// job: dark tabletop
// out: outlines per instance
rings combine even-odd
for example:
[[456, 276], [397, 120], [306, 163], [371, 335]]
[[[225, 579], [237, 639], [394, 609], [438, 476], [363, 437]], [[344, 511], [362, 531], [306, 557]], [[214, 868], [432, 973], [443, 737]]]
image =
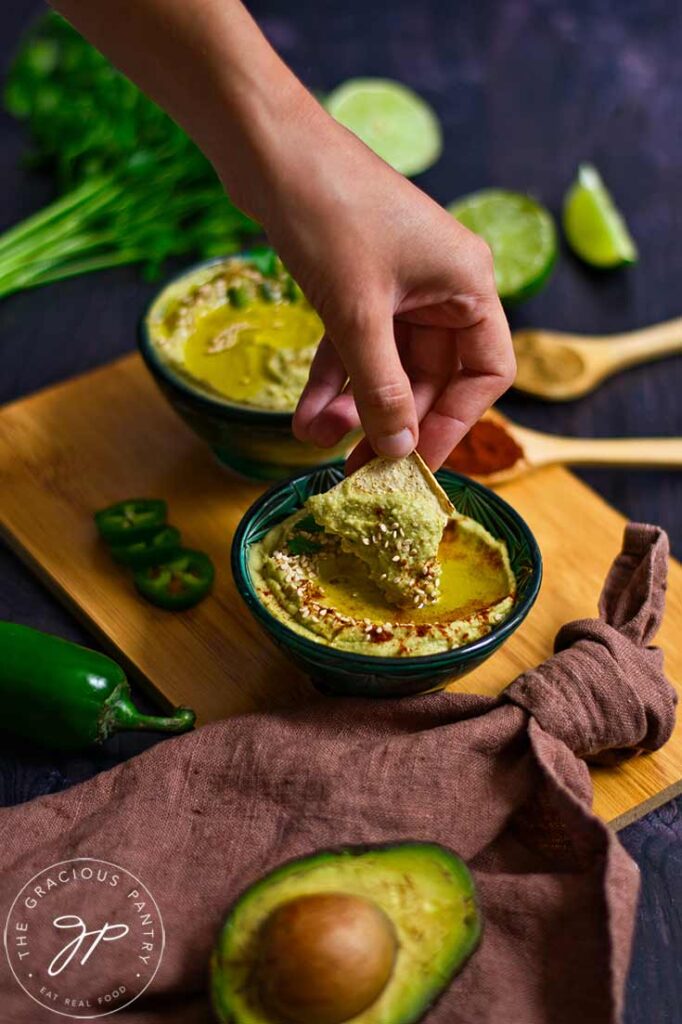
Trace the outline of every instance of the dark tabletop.
[[[626, 213], [642, 257], [638, 267], [605, 274], [588, 272], [564, 251], [548, 289], [512, 313], [512, 322], [592, 333], [622, 331], [682, 314], [680, 240], [682, 236], [682, 136], [679, 129], [679, 105], [682, 94], [682, 7], [673, 0], [478, 0], [474, 3], [429, 0], [370, 3], [354, 0], [255, 0], [249, 5], [278, 49], [311, 88], [325, 90], [349, 76], [396, 76], [431, 100], [444, 124], [445, 150], [441, 161], [418, 182], [440, 202], [491, 184], [532, 192], [555, 212], [580, 160], [598, 165]], [[0, 303], [0, 404], [117, 357], [133, 348], [135, 320], [154, 287], [141, 281], [135, 270], [122, 268], [17, 296]], [[627, 997], [626, 1024], [678, 1024], [682, 1017], [682, 798], [663, 807], [622, 832], [620, 837], [642, 870], [642, 893]], [[550, 406], [513, 394], [504, 400], [503, 408], [525, 425], [576, 435], [682, 435], [682, 359], [672, 359], [627, 372], [605, 384], [597, 393], [573, 404]], [[3, 740], [0, 749], [0, 803], [12, 804], [64, 788], [145, 748], [156, 738], [113, 738], [99, 753], [64, 758]], [[668, 530], [675, 553], [682, 556], [682, 474], [606, 471], [580, 474], [609, 501], [633, 519], [659, 523]], [[0, 618], [18, 621], [94, 646], [93, 642], [6, 548], [0, 547]], [[0, 113], [0, 231], [52, 197], [51, 183], [22, 169], [23, 130]], [[0, 60], [4, 67], [19, 35], [39, 6], [25, 0], [4, 0]], [[567, 540], [579, 542], [580, 524], [566, 523]]]

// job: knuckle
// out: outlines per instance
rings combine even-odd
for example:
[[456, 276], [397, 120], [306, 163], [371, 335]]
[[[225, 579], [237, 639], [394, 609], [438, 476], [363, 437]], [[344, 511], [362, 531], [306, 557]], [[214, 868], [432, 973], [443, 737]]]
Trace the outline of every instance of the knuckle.
[[517, 363], [513, 351], [510, 351], [502, 375], [508, 386], [514, 382], [517, 371]]
[[365, 390], [364, 398], [366, 407], [372, 410], [388, 413], [402, 409], [409, 399], [410, 391], [407, 381], [393, 381], [380, 384], [370, 384]]
[[516, 375], [516, 361], [513, 352], [509, 352], [505, 359], [502, 360], [496, 369], [495, 374], [495, 378], [497, 383], [498, 393], [501, 394], [509, 388], [514, 382]]
[[492, 275], [494, 270], [494, 262], [492, 250], [487, 242], [478, 235], [474, 235], [472, 241], [472, 248], [471, 253], [473, 263], [479, 272], [486, 272]]
[[[471, 292], [462, 294], [456, 295], [451, 301], [457, 313], [458, 319], [462, 326], [471, 326], [479, 323], [485, 318], [489, 311], [490, 303], [488, 297], [480, 292]], [[479, 278], [478, 284], [480, 288], [481, 282]]]
[[373, 308], [364, 304], [347, 304], [339, 317], [342, 337], [355, 339], [368, 337], [372, 335], [382, 321]]
[[333, 294], [320, 304], [319, 311], [331, 335], [336, 342], [372, 332], [380, 321], [384, 312], [384, 303], [379, 300], [380, 291], [368, 275], [364, 276], [356, 273], [354, 277], [355, 285], [346, 289], [342, 299], [337, 294]]

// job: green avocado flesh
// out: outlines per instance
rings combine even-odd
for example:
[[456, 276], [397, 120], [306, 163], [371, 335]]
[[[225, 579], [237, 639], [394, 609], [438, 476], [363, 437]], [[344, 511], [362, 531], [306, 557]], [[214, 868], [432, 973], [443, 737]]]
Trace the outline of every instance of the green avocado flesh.
[[212, 958], [212, 999], [219, 1020], [225, 1024], [279, 1024], [279, 1019], [268, 1014], [260, 1001], [256, 973], [258, 944], [263, 924], [275, 909], [299, 897], [328, 893], [343, 893], [373, 902], [390, 920], [397, 936], [398, 948], [392, 975], [374, 1003], [352, 1018], [353, 1024], [412, 1024], [420, 1019], [477, 946], [481, 927], [473, 881], [464, 863], [447, 849], [436, 844], [411, 842], [381, 846], [320, 852], [283, 865], [253, 884], [235, 903], [225, 922]]

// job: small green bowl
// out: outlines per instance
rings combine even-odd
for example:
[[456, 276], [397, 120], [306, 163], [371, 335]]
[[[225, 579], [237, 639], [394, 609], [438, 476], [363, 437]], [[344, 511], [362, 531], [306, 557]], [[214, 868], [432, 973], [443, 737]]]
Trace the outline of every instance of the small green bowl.
[[353, 437], [346, 437], [336, 448], [322, 449], [297, 441], [292, 434], [292, 414], [287, 412], [272, 412], [230, 402], [211, 395], [185, 379], [160, 357], [150, 338], [148, 323], [156, 305], [163, 302], [168, 289], [212, 266], [248, 254], [239, 254], [234, 257], [220, 257], [195, 264], [167, 282], [145, 309], [138, 325], [138, 344], [143, 360], [159, 388], [176, 412], [201, 439], [207, 442], [220, 462], [245, 477], [261, 480], [280, 480], [330, 462], [343, 462]]
[[251, 612], [266, 632], [311, 678], [316, 688], [327, 694], [347, 696], [398, 697], [436, 691], [479, 666], [507, 640], [524, 620], [536, 600], [542, 577], [542, 559], [537, 543], [527, 524], [515, 510], [494, 492], [472, 480], [448, 470], [441, 470], [436, 475], [441, 485], [459, 511], [482, 523], [492, 534], [507, 544], [511, 565], [517, 581], [517, 599], [509, 616], [483, 637], [453, 650], [425, 656], [385, 657], [349, 653], [311, 640], [293, 631], [272, 615], [260, 601], [249, 573], [248, 558], [250, 545], [261, 540], [270, 529], [300, 508], [311, 494], [325, 492], [342, 479], [343, 471], [335, 466], [327, 466], [274, 486], [254, 503], [241, 520], [232, 544], [232, 569], [238, 590]]

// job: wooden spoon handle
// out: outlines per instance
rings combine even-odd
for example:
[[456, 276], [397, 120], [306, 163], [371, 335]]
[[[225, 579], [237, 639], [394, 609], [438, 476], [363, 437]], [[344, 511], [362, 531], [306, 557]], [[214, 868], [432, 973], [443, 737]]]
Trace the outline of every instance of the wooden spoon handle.
[[625, 466], [682, 468], [682, 437], [668, 438], [611, 439], [553, 438], [551, 444], [548, 439], [540, 451], [528, 453], [529, 461], [538, 465], [556, 462], [578, 465]]
[[612, 370], [682, 352], [682, 317], [642, 329], [612, 336], [607, 340], [606, 344], [600, 343], [600, 347]]

